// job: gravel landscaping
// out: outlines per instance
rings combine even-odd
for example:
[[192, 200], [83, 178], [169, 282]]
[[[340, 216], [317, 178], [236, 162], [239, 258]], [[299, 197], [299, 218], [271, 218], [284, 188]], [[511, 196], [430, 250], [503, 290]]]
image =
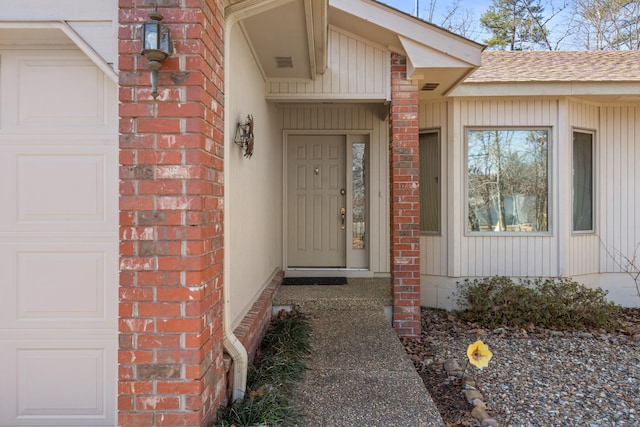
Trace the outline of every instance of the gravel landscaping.
[[405, 347], [444, 419], [447, 426], [482, 426], [481, 421], [472, 415], [473, 405], [465, 400], [460, 379], [447, 374], [444, 369], [444, 363], [454, 358], [463, 369], [467, 362], [466, 347], [479, 339], [489, 346], [493, 356], [487, 368], [480, 370], [472, 366], [467, 367], [466, 375], [472, 377], [486, 407], [486, 412], [501, 426], [552, 426], [623, 427], [640, 425], [640, 309], [622, 309], [623, 326], [617, 333], [542, 330], [531, 327], [525, 329], [503, 328], [484, 330], [475, 325], [460, 321], [453, 313], [422, 308], [423, 333], [419, 339], [402, 339]]

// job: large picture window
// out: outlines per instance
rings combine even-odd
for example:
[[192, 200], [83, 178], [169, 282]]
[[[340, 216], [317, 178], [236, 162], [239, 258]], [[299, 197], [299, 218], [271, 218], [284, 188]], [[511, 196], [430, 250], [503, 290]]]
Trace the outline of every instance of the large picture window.
[[511, 232], [549, 232], [549, 129], [468, 129], [467, 134], [467, 173], [468, 231], [488, 233]]

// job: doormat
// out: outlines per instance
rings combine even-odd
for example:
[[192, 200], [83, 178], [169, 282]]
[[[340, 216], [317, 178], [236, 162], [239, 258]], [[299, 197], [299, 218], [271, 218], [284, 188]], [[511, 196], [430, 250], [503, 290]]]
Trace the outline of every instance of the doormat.
[[347, 277], [288, 277], [283, 279], [282, 285], [347, 285]]

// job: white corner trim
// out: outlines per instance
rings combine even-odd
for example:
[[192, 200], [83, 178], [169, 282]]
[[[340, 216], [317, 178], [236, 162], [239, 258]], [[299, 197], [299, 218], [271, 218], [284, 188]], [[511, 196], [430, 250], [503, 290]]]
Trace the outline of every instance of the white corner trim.
[[35, 21], [31, 22], [23, 21], [13, 21], [9, 22], [0, 22], [0, 29], [57, 29], [61, 31], [84, 53], [88, 56], [91, 61], [95, 63], [97, 67], [101, 69], [113, 82], [118, 83], [119, 79], [117, 71], [101, 56], [65, 21]]

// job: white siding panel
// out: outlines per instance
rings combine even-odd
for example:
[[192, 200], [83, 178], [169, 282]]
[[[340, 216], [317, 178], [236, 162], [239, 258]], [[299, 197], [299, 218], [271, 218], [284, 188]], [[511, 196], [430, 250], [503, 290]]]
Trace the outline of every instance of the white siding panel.
[[640, 240], [640, 227], [639, 223], [640, 213], [640, 175], [636, 170], [640, 160], [640, 108], [627, 106], [604, 106], [602, 112], [601, 139], [599, 145], [599, 169], [597, 173], [599, 180], [597, 185], [604, 189], [605, 195], [600, 204], [600, 219], [599, 224], [602, 230], [602, 239], [607, 250], [600, 250], [601, 272], [616, 272], [621, 270], [610, 254], [620, 253], [627, 256], [631, 256]]
[[371, 271], [378, 273], [389, 273], [389, 210], [388, 187], [389, 178], [388, 171], [388, 126], [386, 120], [380, 119], [385, 115], [382, 106], [350, 104], [325, 106], [309, 105], [286, 105], [282, 107], [282, 128], [286, 131], [313, 131], [320, 132], [335, 131], [348, 133], [365, 131], [372, 134], [369, 153], [370, 159], [370, 231]]
[[448, 103], [445, 101], [437, 102], [421, 102], [419, 106], [419, 125], [420, 129], [439, 129], [440, 133], [441, 149], [441, 171], [440, 175], [441, 185], [441, 229], [439, 235], [422, 235], [420, 239], [421, 245], [421, 274], [447, 276], [447, 255], [448, 249], [447, 230], [448, 224], [447, 220], [448, 216], [447, 191], [448, 186], [446, 181], [447, 173], [447, 118]]
[[[599, 252], [601, 248], [599, 235], [599, 231], [597, 226], [600, 212], [596, 207], [594, 217], [596, 229], [594, 234], [573, 234], [570, 239], [569, 251], [570, 253], [569, 258], [568, 275], [580, 275], [599, 272]], [[571, 132], [574, 130], [585, 130], [594, 131], [595, 157], [594, 159], [597, 164], [600, 157], [598, 153], [599, 146], [604, 142], [599, 131], [600, 124], [599, 117], [600, 108], [596, 105], [588, 103], [569, 102], [569, 121], [572, 127]], [[597, 206], [601, 193], [599, 190], [601, 183], [597, 183], [594, 188], [595, 206]], [[594, 171], [597, 178], [601, 172], [597, 166]], [[568, 135], [568, 141], [572, 141], [572, 135]]]
[[332, 99], [355, 100], [387, 100], [389, 91], [390, 79], [389, 73], [390, 65], [390, 53], [381, 47], [373, 45], [355, 36], [334, 28], [330, 28], [329, 37], [328, 70], [322, 75], [317, 75], [315, 80], [306, 82], [287, 82], [275, 81], [267, 82], [267, 89], [266, 98], [279, 101], [288, 100], [292, 101]]

